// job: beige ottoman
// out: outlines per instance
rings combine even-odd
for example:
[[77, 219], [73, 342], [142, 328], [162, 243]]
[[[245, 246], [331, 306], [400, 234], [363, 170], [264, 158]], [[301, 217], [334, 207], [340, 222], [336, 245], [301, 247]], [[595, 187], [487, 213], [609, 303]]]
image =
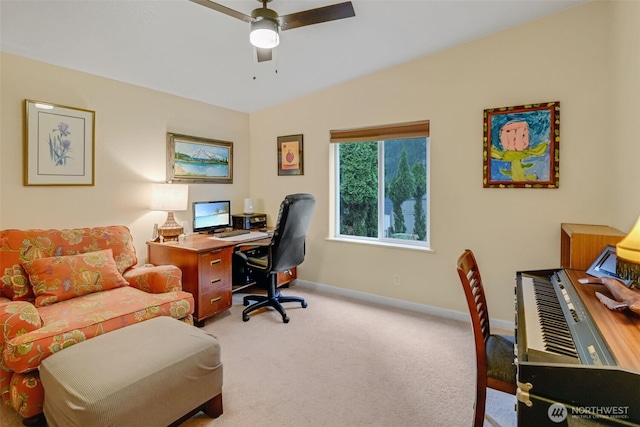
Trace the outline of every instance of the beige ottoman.
[[163, 316], [119, 329], [80, 343], [54, 354], [43, 361], [40, 366], [40, 376], [45, 391], [44, 412], [49, 427], [148, 426], [166, 426], [176, 421], [181, 421], [199, 410], [204, 410], [209, 416], [216, 417], [222, 414], [222, 367], [219, 343], [215, 338], [196, 328], [177, 320]]

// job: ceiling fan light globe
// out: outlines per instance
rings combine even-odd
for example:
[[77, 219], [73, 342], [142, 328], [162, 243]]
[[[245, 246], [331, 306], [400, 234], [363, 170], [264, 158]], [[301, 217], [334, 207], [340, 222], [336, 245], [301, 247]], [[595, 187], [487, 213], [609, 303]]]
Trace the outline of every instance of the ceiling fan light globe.
[[271, 49], [279, 45], [279, 41], [278, 24], [274, 21], [267, 19], [261, 19], [263, 20], [254, 21], [251, 25], [250, 41], [252, 45], [258, 48]]

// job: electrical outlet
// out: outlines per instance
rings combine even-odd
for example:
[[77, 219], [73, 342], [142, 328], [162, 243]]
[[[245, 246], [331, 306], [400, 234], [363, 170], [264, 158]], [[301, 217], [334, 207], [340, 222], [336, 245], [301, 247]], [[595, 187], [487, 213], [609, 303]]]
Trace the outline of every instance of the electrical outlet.
[[394, 286], [400, 286], [400, 276], [397, 274], [393, 276], [393, 282]]

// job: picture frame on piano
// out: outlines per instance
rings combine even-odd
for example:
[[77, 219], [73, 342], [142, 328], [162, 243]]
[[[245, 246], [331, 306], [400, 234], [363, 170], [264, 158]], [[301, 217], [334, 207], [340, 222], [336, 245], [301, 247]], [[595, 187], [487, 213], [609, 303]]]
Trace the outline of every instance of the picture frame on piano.
[[630, 285], [630, 280], [621, 279], [616, 273], [616, 250], [615, 246], [607, 245], [586, 271], [587, 274], [598, 278], [605, 277], [610, 277], [618, 280], [625, 284], [628, 288]]
[[483, 188], [544, 188], [553, 189], [559, 187], [560, 102], [548, 102], [544, 103], [488, 109], [484, 110], [483, 164]]

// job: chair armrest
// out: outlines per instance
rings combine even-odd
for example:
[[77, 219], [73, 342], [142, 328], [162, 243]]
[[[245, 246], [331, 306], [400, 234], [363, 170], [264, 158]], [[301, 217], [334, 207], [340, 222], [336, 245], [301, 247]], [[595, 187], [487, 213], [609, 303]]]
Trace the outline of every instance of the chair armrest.
[[271, 243], [261, 244], [254, 244], [248, 243], [246, 244], [236, 246], [235, 250], [235, 254], [247, 261], [248, 256], [247, 256], [246, 252], [250, 252], [251, 257], [260, 256], [267, 254]]
[[181, 280], [182, 276], [182, 271], [177, 267], [173, 265], [161, 265], [163, 266], [139, 267], [134, 267], [124, 272], [123, 276], [129, 283], [133, 287], [149, 293], [153, 293], [157, 294], [182, 290]]
[[6, 342], [19, 335], [39, 329], [42, 325], [42, 321], [36, 307], [31, 303], [23, 301], [11, 301], [11, 302], [0, 304], [0, 338], [2, 343]]

